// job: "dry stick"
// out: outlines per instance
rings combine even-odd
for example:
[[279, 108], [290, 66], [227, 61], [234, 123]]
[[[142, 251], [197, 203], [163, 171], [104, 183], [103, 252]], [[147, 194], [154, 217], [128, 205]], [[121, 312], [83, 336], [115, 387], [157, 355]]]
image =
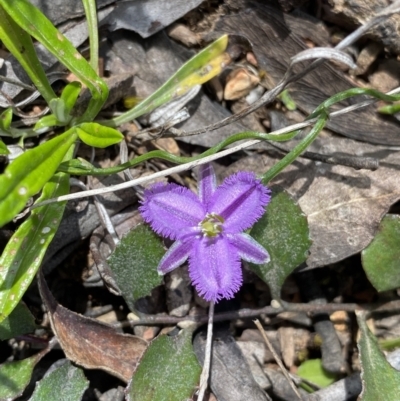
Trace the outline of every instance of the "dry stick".
[[197, 401], [202, 401], [204, 397], [205, 392], [208, 386], [208, 381], [209, 377], [211, 360], [212, 348], [213, 325], [214, 313], [214, 306], [215, 306], [214, 302], [210, 302], [208, 319], [207, 334], [205, 353], [205, 357], [203, 365], [203, 368], [200, 379], [200, 384], [199, 393]]
[[291, 387], [299, 399], [300, 400], [302, 400], [302, 397], [298, 390], [296, 386], [293, 382], [290, 376], [278, 355], [275, 350], [273, 346], [266, 335], [264, 330], [261, 324], [257, 318], [254, 322], [259, 330], [266, 344], [273, 356], [276, 362], [280, 368], [284, 376], [285, 376], [289, 383]]
[[[385, 303], [360, 305], [355, 303], [336, 304], [332, 303], [323, 305], [311, 304], [291, 304], [285, 303], [285, 307], [281, 307], [277, 308], [270, 306], [258, 309], [243, 309], [233, 312], [219, 313], [213, 316], [215, 322], [238, 319], [253, 318], [258, 317], [263, 315], [268, 316], [274, 316], [283, 312], [314, 313], [321, 312], [332, 313], [338, 311], [354, 312], [357, 310], [365, 310], [372, 313], [395, 312], [400, 311], [400, 300]], [[207, 315], [199, 315], [180, 317], [160, 315], [155, 315], [137, 320], [116, 323], [113, 327], [132, 327], [138, 325], [175, 325], [185, 321], [193, 321], [200, 324], [206, 323], [208, 319]]]

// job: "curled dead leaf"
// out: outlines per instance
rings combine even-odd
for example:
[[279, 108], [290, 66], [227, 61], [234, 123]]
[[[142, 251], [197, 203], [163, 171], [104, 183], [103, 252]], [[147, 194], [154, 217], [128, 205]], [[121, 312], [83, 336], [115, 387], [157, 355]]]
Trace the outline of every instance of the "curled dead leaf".
[[130, 380], [139, 363], [141, 357], [148, 345], [146, 341], [138, 337], [126, 334], [117, 333], [114, 328], [98, 321], [78, 314], [69, 310], [58, 304], [49, 289], [41, 271], [38, 280], [42, 299], [48, 310], [52, 329], [68, 359], [88, 369], [102, 369], [126, 382]]

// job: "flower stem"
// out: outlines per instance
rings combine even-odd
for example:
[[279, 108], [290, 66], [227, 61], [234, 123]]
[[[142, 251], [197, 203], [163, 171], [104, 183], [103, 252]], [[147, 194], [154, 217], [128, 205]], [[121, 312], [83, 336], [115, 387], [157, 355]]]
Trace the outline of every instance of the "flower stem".
[[296, 145], [290, 153], [289, 153], [262, 176], [262, 181], [265, 186], [267, 184], [285, 168], [289, 165], [306, 150], [309, 145], [314, 141], [320, 132], [324, 127], [328, 119], [327, 113], [323, 112], [322, 113], [316, 122], [314, 126], [307, 136]]
[[204, 395], [206, 390], [208, 386], [208, 381], [209, 377], [211, 360], [212, 346], [213, 325], [214, 311], [214, 302], [210, 302], [209, 311], [207, 330], [207, 336], [206, 343], [205, 356], [202, 373], [201, 372], [200, 383], [199, 393], [197, 401], [203, 401]]

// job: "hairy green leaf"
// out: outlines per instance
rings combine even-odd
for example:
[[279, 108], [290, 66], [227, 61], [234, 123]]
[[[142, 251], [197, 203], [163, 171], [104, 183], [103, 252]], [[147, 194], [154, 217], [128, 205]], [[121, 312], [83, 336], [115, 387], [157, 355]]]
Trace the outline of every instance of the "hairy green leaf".
[[311, 244], [306, 216], [302, 212], [300, 208], [291, 198], [286, 192], [282, 191], [273, 190], [271, 201], [267, 208], [266, 212], [263, 216], [252, 228], [250, 234], [262, 245], [268, 250], [271, 259], [268, 263], [259, 265], [250, 264], [252, 270], [269, 285], [272, 295], [275, 299], [280, 299], [280, 290], [285, 280], [291, 272], [303, 262], [305, 261], [308, 255], [308, 250]]
[[89, 383], [81, 369], [72, 365], [68, 360], [63, 365], [59, 367], [47, 374], [45, 376], [41, 381], [36, 383], [35, 391], [29, 401], [49, 401], [53, 400], [62, 401], [81, 401], [83, 394], [88, 387]]
[[3, 363], [0, 367], [0, 400], [9, 401], [14, 400], [21, 395], [31, 380], [32, 373], [35, 366], [40, 360], [50, 349], [49, 347], [39, 353], [23, 360], [8, 362]]
[[47, 181], [52, 177], [66, 153], [78, 136], [70, 130], [44, 143], [33, 149], [27, 151], [12, 162], [0, 177], [0, 227], [14, 218], [24, 207], [28, 199], [39, 192]]
[[11, 313], [4, 321], [0, 323], [0, 340], [4, 340], [8, 339], [13, 338], [20, 335], [33, 332], [36, 328], [35, 320], [31, 313], [24, 303], [20, 302]]
[[[60, 202], [47, 205], [34, 209], [29, 217], [25, 222], [21, 224], [8, 243], [0, 258], [0, 322], [4, 320], [13, 310], [16, 306], [32, 281], [41, 263], [46, 251], [54, 236], [60, 223], [64, 210], [65, 202]], [[63, 195], [69, 192], [69, 176], [64, 173], [57, 173], [43, 188], [42, 194], [37, 202]]]
[[146, 225], [139, 225], [123, 237], [113, 253], [109, 258], [108, 262], [118, 286], [122, 292], [124, 298], [131, 309], [134, 309], [134, 304], [136, 300], [150, 294], [151, 290], [162, 283], [162, 278], [157, 272], [157, 267], [160, 260], [165, 252], [162, 243], [156, 234]]
[[87, 145], [99, 148], [104, 148], [111, 145], [118, 143], [123, 139], [123, 135], [120, 132], [113, 128], [100, 125], [96, 123], [84, 123], [75, 128], [78, 135], [81, 140]]
[[400, 215], [387, 215], [382, 220], [378, 231], [373, 240], [362, 252], [362, 265], [372, 285], [379, 291], [384, 291], [394, 289], [400, 287]]
[[182, 331], [176, 336], [172, 337], [165, 335], [161, 335], [154, 340], [144, 354], [138, 368], [134, 374], [128, 389], [127, 401], [164, 401], [168, 400], [179, 401], [185, 401], [191, 397], [199, 380], [201, 369], [193, 350], [192, 345], [192, 333], [187, 331]]
[[361, 333], [358, 343], [362, 368], [361, 374], [363, 389], [361, 396], [361, 401], [398, 401], [400, 392], [400, 372], [394, 369], [388, 362], [379, 347], [376, 337], [372, 334], [367, 326], [365, 319], [365, 315], [361, 312], [356, 312], [357, 320]]

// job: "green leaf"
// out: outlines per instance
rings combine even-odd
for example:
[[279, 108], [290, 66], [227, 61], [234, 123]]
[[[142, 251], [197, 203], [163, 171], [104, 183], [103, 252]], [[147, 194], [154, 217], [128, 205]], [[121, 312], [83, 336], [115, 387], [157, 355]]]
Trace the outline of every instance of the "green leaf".
[[80, 139], [87, 145], [99, 148], [104, 148], [111, 145], [118, 143], [123, 139], [123, 135], [117, 130], [113, 128], [104, 126], [96, 123], [85, 123], [76, 127], [76, 131]]
[[1, 139], [0, 140], [0, 155], [6, 155], [10, 153], [7, 147]]
[[53, 127], [58, 125], [58, 121], [55, 115], [51, 114], [40, 118], [36, 123], [34, 127], [34, 131], [38, 133], [45, 132], [46, 132], [49, 127]]
[[64, 364], [45, 376], [41, 381], [36, 383], [36, 387], [32, 396], [29, 401], [48, 401], [52, 400], [63, 401], [81, 401], [83, 394], [88, 387], [89, 383], [83, 373], [82, 369], [75, 367], [68, 360]]
[[61, 97], [61, 98], [64, 102], [65, 107], [68, 114], [69, 114], [74, 107], [75, 105], [81, 90], [82, 85], [79, 81], [74, 81], [66, 85], [62, 92]]
[[280, 290], [285, 280], [292, 271], [307, 259], [308, 254], [308, 250], [311, 244], [306, 216], [302, 212], [300, 208], [286, 192], [273, 189], [272, 198], [266, 212], [263, 216], [253, 227], [250, 232], [251, 236], [267, 249], [271, 258], [269, 263], [258, 265], [250, 264], [252, 270], [269, 285], [272, 295], [275, 299], [280, 299]]
[[322, 388], [326, 387], [333, 383], [336, 379], [336, 375], [332, 374], [333, 373], [328, 372], [323, 368], [321, 359], [314, 359], [308, 360], [303, 362], [299, 367], [296, 373], [298, 376], [309, 381]]
[[[18, 2], [0, 0], [0, 39], [10, 52], [18, 61], [48, 104], [52, 99], [57, 97], [52, 88], [44, 70], [38, 58], [30, 36], [25, 32], [24, 27], [17, 24], [13, 17], [13, 12], [14, 8]], [[28, 18], [25, 24], [34, 26], [33, 21], [39, 24], [37, 20]]]
[[[63, 91], [60, 98], [52, 99], [49, 105], [55, 116], [47, 116], [50, 117], [54, 117], [56, 121], [56, 125], [63, 126], [68, 124], [72, 120], [71, 111], [75, 105], [77, 99], [79, 95], [81, 88], [81, 83], [75, 81], [66, 85]], [[45, 117], [44, 118], [38, 121], [43, 121]]]
[[[4, 320], [12, 311], [17, 305], [33, 279], [42, 261], [46, 251], [54, 236], [61, 221], [65, 206], [65, 202], [59, 202], [50, 204], [34, 209], [29, 217], [25, 222], [21, 224], [8, 243], [0, 258], [0, 322]], [[69, 192], [69, 176], [64, 173], [58, 173], [43, 187], [42, 196], [36, 201], [39, 202], [65, 194]]]
[[367, 326], [365, 319], [365, 315], [361, 312], [356, 312], [357, 320], [361, 334], [358, 344], [362, 369], [361, 374], [363, 389], [361, 396], [361, 401], [398, 401], [400, 392], [400, 372], [394, 369], [387, 361], [384, 355], [379, 348], [376, 337], [372, 334]]
[[0, 227], [13, 219], [24, 207], [28, 199], [39, 192], [43, 186], [53, 175], [70, 147], [76, 139], [76, 134], [70, 130], [44, 143], [33, 149], [27, 151], [17, 158], [6, 168], [4, 173], [0, 177]]
[[362, 264], [370, 282], [379, 291], [391, 290], [400, 287], [400, 215], [386, 215], [381, 222], [378, 231], [373, 240], [362, 252]]
[[154, 340], [150, 345], [143, 356], [138, 368], [134, 374], [128, 389], [127, 401], [185, 401], [191, 397], [199, 380], [201, 369], [192, 348], [192, 333], [187, 331], [182, 330], [177, 336], [172, 337], [165, 335], [161, 335]]
[[131, 309], [133, 310], [135, 301], [140, 298], [150, 294], [152, 289], [161, 284], [162, 278], [157, 272], [157, 267], [162, 257], [165, 253], [163, 246], [158, 236], [146, 225], [139, 225], [123, 237], [108, 261], [111, 270], [124, 298]]
[[[0, 3], [11, 17], [20, 27], [45, 46], [48, 51], [52, 54], [83, 83], [87, 86], [90, 91], [92, 96], [87, 109], [84, 114], [80, 119], [82, 121], [92, 121], [97, 115], [108, 96], [108, 87], [85, 59], [74, 47], [68, 39], [60, 32], [53, 25], [42, 12], [27, 0], [0, 0]], [[46, 99], [48, 103], [52, 99]]]
[[9, 129], [12, 121], [12, 117], [13, 111], [12, 113], [12, 108], [9, 108], [5, 110], [0, 114], [0, 130], [3, 131], [7, 132]]
[[33, 332], [37, 327], [35, 323], [35, 320], [31, 313], [24, 303], [20, 302], [15, 308], [12, 312], [4, 321], [0, 323], [0, 340], [4, 340], [8, 339], [13, 338], [20, 335]]
[[29, 383], [30, 382], [33, 370], [36, 364], [41, 358], [41, 354], [39, 354], [19, 361], [7, 362], [1, 365], [0, 366], [0, 400], [13, 400], [22, 394], [24, 390]]

